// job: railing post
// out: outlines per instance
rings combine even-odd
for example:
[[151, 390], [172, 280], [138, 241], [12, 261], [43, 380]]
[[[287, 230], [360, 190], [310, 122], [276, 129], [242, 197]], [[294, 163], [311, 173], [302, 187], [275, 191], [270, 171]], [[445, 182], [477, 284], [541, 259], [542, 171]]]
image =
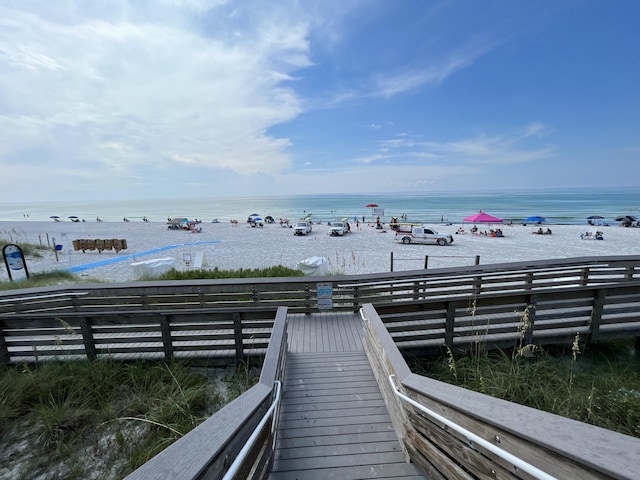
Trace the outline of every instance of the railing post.
[[97, 356], [91, 323], [89, 319], [85, 317], [80, 319], [80, 325], [85, 351], [87, 358], [91, 361], [95, 360]]
[[583, 286], [584, 286], [588, 285], [589, 281], [589, 271], [590, 271], [589, 267], [586, 267], [582, 269], [580, 285]]
[[590, 342], [596, 342], [599, 332], [599, 328], [601, 324], [606, 294], [606, 289], [599, 289], [594, 292], [594, 297], [592, 310], [589, 322], [589, 335], [587, 340]]
[[428, 270], [428, 255], [425, 255], [424, 266], [425, 271], [427, 268]]
[[531, 290], [533, 286], [533, 282], [534, 276], [533, 272], [527, 272], [525, 276], [525, 282], [524, 289], [527, 290]]
[[354, 310], [353, 311], [357, 313], [358, 312], [360, 308], [359, 299], [359, 288], [357, 284], [354, 288], [353, 297], [353, 302], [354, 302], [353, 306]]
[[242, 325], [242, 321], [241, 316], [239, 312], [234, 312], [233, 315], [234, 328], [235, 350], [236, 364], [238, 365], [242, 363], [244, 359], [243, 350]]
[[393, 252], [390, 252], [390, 272], [393, 272], [394, 270], [394, 263]]
[[0, 364], [10, 364], [10, 357], [6, 343], [4, 332], [4, 329], [2, 324], [2, 320], [0, 320]]
[[625, 272], [625, 277], [624, 275], [625, 280], [632, 280], [633, 278], [635, 269], [634, 266], [627, 266]]
[[449, 349], [453, 350], [453, 345], [455, 322], [455, 306], [453, 302], [449, 301], [446, 304], [446, 309], [445, 332], [445, 344]]
[[166, 315], [160, 315], [160, 326], [163, 343], [163, 347], [165, 359], [167, 362], [171, 360], [173, 356], [172, 340], [170, 322]]
[[476, 255], [475, 258], [475, 265], [480, 265], [480, 255]]
[[252, 295], [252, 299], [253, 303], [259, 303], [258, 293], [257, 290], [257, 286], [254, 284], [252, 284], [251, 289]]
[[305, 314], [310, 316], [311, 312], [311, 304], [310, 291], [310, 287], [308, 283], [306, 283], [304, 293], [305, 291]]
[[[535, 330], [536, 310], [537, 306], [538, 296], [534, 294], [529, 296], [523, 315], [527, 314], [526, 315], [526, 320], [525, 327], [523, 334], [524, 345], [529, 345], [533, 343], [533, 335]], [[524, 321], [525, 319], [521, 319]]]

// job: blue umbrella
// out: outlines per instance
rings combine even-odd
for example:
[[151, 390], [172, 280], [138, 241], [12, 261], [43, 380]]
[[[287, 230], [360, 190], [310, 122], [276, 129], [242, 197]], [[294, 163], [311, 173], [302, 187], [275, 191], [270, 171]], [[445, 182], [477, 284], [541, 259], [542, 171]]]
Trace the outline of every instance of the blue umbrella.
[[536, 216], [532, 216], [530, 217], [526, 218], [522, 221], [524, 222], [529, 223], [539, 223], [546, 222], [546, 220], [544, 217]]

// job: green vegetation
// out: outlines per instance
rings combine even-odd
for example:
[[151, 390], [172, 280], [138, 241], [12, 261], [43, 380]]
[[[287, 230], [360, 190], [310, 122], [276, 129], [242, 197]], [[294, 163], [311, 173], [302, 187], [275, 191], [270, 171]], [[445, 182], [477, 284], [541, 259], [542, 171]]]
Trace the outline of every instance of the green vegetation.
[[202, 269], [181, 271], [174, 269], [170, 270], [163, 275], [151, 277], [144, 277], [139, 280], [183, 280], [206, 279], [250, 278], [294, 277], [305, 275], [301, 270], [293, 269], [280, 265], [259, 269], [251, 269], [221, 270], [216, 267], [210, 270], [206, 269]]
[[201, 369], [197, 371], [184, 362], [163, 363], [142, 361], [131, 363], [105, 361], [49, 363], [32, 368], [26, 365], [0, 368], [0, 439], [5, 452], [12, 453], [16, 463], [0, 467], [0, 478], [32, 478], [40, 474], [45, 478], [96, 478], [96, 471], [99, 478], [122, 478], [192, 429], [225, 404], [256, 383], [258, 376], [255, 369], [245, 366], [226, 372], [221, 382], [206, 379], [213, 370]]
[[640, 438], [640, 360], [633, 352], [633, 341], [602, 345], [592, 344], [586, 349], [575, 340], [572, 346], [562, 349], [534, 349], [517, 349], [512, 352], [498, 351], [455, 356], [449, 351], [447, 355], [435, 360], [414, 359], [412, 368], [414, 372], [489, 395]]
[[[62, 270], [55, 270], [53, 271], [31, 274], [29, 279], [23, 278], [12, 282], [8, 281], [0, 282], [0, 290], [7, 290], [29, 288], [48, 286], [79, 282], [78, 278], [70, 272]], [[82, 279], [83, 283], [87, 283], [87, 279]]]

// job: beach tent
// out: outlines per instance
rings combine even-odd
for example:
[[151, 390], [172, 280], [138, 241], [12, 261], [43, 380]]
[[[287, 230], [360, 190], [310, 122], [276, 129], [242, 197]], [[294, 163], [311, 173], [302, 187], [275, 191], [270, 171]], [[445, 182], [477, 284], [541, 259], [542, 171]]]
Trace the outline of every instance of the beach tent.
[[503, 223], [502, 219], [495, 217], [484, 212], [480, 211], [479, 213], [465, 218], [464, 219], [465, 222], [482, 223]]
[[544, 217], [536, 216], [531, 216], [526, 218], [522, 221], [525, 223], [539, 223], [546, 222], [546, 220]]
[[327, 275], [328, 271], [328, 259], [324, 257], [314, 256], [298, 262], [298, 268], [308, 276], [320, 276]]

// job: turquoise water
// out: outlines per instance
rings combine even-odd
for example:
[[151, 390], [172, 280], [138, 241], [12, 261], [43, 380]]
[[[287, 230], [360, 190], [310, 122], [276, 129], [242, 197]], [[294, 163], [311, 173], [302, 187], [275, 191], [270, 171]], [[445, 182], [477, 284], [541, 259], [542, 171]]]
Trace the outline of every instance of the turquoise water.
[[373, 202], [384, 210], [383, 220], [406, 214], [408, 221], [429, 223], [444, 222], [460, 223], [463, 218], [481, 210], [505, 220], [516, 222], [530, 216], [543, 216], [549, 223], [564, 224], [586, 223], [586, 217], [593, 215], [605, 217], [605, 222], [615, 223], [614, 218], [623, 215], [632, 215], [640, 219], [640, 188], [623, 188], [619, 189], [534, 190], [518, 192], [448, 192], [421, 194], [319, 195], [219, 198], [129, 200], [101, 202], [59, 202], [0, 204], [0, 221], [51, 221], [50, 216], [57, 215], [63, 221], [69, 221], [68, 217], [74, 215], [87, 221], [95, 221], [97, 216], [106, 221], [122, 221], [125, 216], [132, 221], [141, 221], [144, 216], [151, 221], [166, 221], [168, 217], [185, 217], [210, 222], [215, 218], [225, 222], [235, 218], [243, 223], [250, 214], [270, 215], [277, 219], [283, 217], [295, 220], [311, 212], [315, 221], [335, 220], [344, 217], [374, 219], [374, 210], [365, 206]]

